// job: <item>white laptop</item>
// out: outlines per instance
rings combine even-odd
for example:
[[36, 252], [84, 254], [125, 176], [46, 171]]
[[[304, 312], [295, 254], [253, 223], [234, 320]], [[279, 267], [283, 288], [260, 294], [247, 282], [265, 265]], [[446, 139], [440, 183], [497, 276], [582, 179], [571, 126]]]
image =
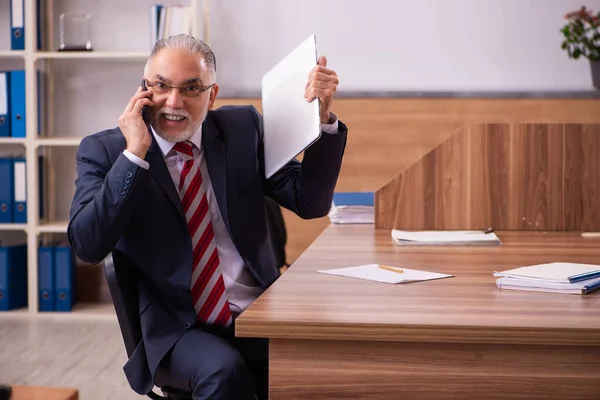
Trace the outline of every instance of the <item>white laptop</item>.
[[319, 100], [315, 99], [310, 103], [304, 98], [305, 88], [309, 78], [309, 73], [315, 66], [317, 62], [316, 41], [315, 35], [311, 35], [262, 77], [262, 105], [264, 130], [263, 139], [264, 143], [265, 177], [269, 178], [285, 165], [319, 138], [321, 133], [320, 127]]

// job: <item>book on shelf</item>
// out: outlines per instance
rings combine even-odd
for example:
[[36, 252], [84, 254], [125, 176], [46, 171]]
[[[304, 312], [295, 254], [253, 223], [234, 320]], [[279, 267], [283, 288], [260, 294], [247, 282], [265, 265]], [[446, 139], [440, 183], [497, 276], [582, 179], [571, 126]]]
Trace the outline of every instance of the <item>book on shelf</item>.
[[149, 7], [150, 17], [150, 49], [154, 46], [155, 42], [163, 38], [181, 33], [192, 34], [193, 26], [193, 22], [192, 7], [185, 5], [171, 5], [167, 6], [160, 4], [154, 4]]

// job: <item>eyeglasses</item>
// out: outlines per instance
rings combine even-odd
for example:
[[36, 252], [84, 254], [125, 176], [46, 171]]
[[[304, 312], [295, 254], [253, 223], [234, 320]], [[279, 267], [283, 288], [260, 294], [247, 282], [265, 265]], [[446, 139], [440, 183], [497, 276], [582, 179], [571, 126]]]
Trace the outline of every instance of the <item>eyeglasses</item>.
[[173, 89], [180, 89], [180, 93], [184, 96], [189, 97], [196, 97], [214, 86], [216, 83], [206, 86], [199, 85], [197, 84], [193, 84], [183, 87], [170, 86], [161, 81], [149, 82], [148, 80], [144, 79], [148, 87], [153, 93], [158, 94], [165, 94], [169, 93]]

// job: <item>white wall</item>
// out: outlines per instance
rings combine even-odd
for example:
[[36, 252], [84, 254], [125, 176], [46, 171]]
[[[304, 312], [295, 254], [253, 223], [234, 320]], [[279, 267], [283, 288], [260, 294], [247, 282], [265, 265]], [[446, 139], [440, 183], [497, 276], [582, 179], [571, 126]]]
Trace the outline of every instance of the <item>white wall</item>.
[[[368, 1], [330, 0], [211, 0], [211, 42], [219, 63], [219, 79], [224, 92], [259, 91], [261, 75], [310, 33], [316, 33], [320, 53], [327, 55], [331, 66], [340, 76], [340, 91], [413, 91], [546, 90], [591, 89], [591, 81], [588, 62], [570, 60], [562, 49], [560, 29], [564, 23], [564, 13], [582, 6], [581, 0], [372, 0]], [[596, 11], [600, 8], [600, 0], [587, 0], [584, 4]]]
[[[591, 88], [591, 79], [587, 60], [572, 61], [560, 47], [562, 37], [559, 31], [565, 22], [564, 14], [581, 6], [581, 0], [242, 0], [204, 0], [210, 2], [210, 42], [216, 54], [222, 95], [259, 94], [261, 76], [310, 33], [316, 33], [320, 53], [328, 56], [329, 64], [340, 76], [340, 92], [377, 91], [586, 90]], [[96, 50], [148, 50], [148, 6], [156, 2], [189, 4], [190, 0], [54, 0], [57, 30], [59, 13], [66, 11], [88, 12], [92, 14], [92, 41]], [[8, 1], [2, 0], [0, 4], [0, 49], [8, 49]], [[588, 0], [584, 3], [594, 10], [600, 9], [600, 0]], [[137, 72], [135, 77], [125, 74], [137, 85]], [[0, 70], [6, 64], [0, 60]], [[63, 74], [71, 75], [67, 68]]]

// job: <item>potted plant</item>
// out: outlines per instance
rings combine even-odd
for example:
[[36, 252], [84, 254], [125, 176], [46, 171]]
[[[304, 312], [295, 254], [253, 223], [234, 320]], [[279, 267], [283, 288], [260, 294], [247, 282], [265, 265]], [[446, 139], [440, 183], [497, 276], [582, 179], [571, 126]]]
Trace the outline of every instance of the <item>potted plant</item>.
[[568, 13], [565, 17], [569, 22], [560, 30], [564, 36], [564, 40], [562, 44], [562, 49], [566, 50], [570, 58], [577, 60], [581, 57], [587, 58], [590, 63], [593, 85], [600, 90], [600, 12], [595, 14], [583, 5], [580, 10]]

